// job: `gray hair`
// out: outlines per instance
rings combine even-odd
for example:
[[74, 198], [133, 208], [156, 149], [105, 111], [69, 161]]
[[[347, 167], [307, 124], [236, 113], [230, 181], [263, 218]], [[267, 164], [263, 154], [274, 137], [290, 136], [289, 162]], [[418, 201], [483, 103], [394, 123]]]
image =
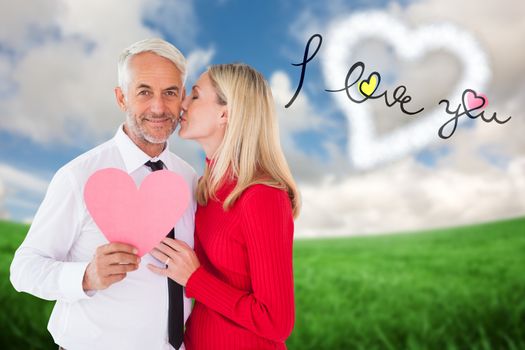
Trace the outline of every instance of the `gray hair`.
[[183, 54], [172, 44], [164, 40], [156, 38], [149, 39], [145, 39], [137, 42], [131, 45], [122, 52], [119, 58], [118, 65], [118, 85], [126, 94], [129, 82], [129, 61], [131, 57], [140, 53], [147, 52], [151, 52], [167, 59], [174, 63], [174, 64], [181, 73], [183, 84], [185, 83], [187, 75], [186, 68], [186, 60]]

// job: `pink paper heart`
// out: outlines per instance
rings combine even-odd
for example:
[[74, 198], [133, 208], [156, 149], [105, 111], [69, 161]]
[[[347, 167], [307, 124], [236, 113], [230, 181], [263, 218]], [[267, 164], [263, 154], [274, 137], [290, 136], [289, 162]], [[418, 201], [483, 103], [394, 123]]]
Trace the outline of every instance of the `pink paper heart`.
[[144, 179], [139, 188], [137, 188], [132, 178], [124, 171], [114, 168], [107, 168], [98, 171], [91, 175], [84, 188], [84, 197], [87, 208], [96, 224], [109, 241], [127, 243], [137, 247], [139, 256], [143, 256], [156, 246], [171, 230], [187, 208], [190, 198], [190, 191], [184, 179], [175, 173], [167, 170], [154, 171]]
[[485, 94], [477, 94], [473, 91], [469, 91], [467, 94], [467, 106], [469, 110], [480, 109], [486, 108], [488, 105], [488, 100]]

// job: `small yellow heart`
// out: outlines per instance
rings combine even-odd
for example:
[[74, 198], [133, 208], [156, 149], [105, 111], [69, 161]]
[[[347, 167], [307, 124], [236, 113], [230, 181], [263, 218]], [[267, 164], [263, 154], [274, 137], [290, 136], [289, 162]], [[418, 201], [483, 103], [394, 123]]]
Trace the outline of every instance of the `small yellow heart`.
[[372, 73], [367, 80], [364, 80], [359, 83], [359, 90], [364, 96], [369, 97], [371, 96], [377, 87], [379, 79], [378, 78], [378, 74], [376, 73]]

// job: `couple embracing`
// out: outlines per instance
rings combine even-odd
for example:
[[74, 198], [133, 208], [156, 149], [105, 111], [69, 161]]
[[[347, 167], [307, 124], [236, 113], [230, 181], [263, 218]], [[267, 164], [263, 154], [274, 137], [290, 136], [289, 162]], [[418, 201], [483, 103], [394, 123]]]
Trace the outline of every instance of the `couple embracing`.
[[[57, 300], [47, 327], [60, 349], [72, 350], [119, 349], [125, 350], [204, 349], [286, 349], [285, 342], [294, 326], [294, 298], [292, 256], [294, 221], [300, 210], [299, 194], [280, 146], [273, 98], [268, 84], [260, 73], [245, 64], [210, 65], [187, 94], [185, 86], [186, 70], [185, 58], [172, 44], [159, 39], [147, 39], [133, 44], [122, 53], [118, 65], [118, 86], [115, 90], [117, 102], [126, 117], [113, 138], [71, 161], [56, 173], [24, 241], [15, 254], [11, 267], [11, 281], [16, 290], [26, 292], [47, 300]], [[171, 232], [149, 253], [139, 258], [136, 247], [120, 242], [108, 242], [91, 217], [83, 200], [83, 188], [90, 175], [98, 170], [109, 167], [123, 169], [138, 186], [150, 172], [165, 169], [175, 172], [183, 177], [193, 194], [190, 204]], [[181, 138], [198, 141], [207, 156], [203, 176], [198, 178], [190, 166], [169, 150], [167, 140], [180, 123], [178, 133]]]

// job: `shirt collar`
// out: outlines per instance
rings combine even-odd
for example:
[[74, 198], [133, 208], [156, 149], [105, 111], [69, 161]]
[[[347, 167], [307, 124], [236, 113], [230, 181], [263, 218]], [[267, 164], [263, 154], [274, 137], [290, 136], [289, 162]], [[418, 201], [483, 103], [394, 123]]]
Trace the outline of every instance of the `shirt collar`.
[[169, 145], [166, 141], [166, 146], [159, 156], [152, 158], [138, 147], [123, 130], [123, 123], [118, 129], [115, 135], [114, 139], [123, 159], [128, 174], [133, 172], [145, 164], [149, 160], [153, 161], [162, 160], [166, 167], [168, 166]]

